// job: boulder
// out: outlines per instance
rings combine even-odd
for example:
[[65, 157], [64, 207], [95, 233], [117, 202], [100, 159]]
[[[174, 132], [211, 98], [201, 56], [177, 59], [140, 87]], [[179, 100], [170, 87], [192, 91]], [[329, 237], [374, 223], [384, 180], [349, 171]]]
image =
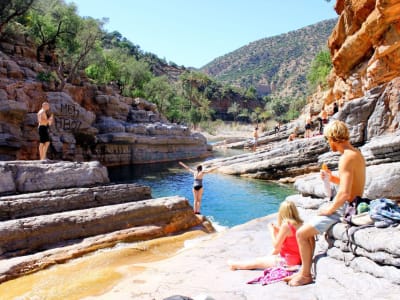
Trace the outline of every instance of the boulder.
[[11, 180], [10, 175], [15, 185], [15, 190], [11, 184], [9, 188], [5, 188], [2, 193], [14, 192], [21, 193], [34, 192], [80, 186], [82, 187], [100, 184], [104, 184], [109, 182], [107, 169], [96, 161], [84, 163], [60, 161], [10, 161], [8, 162], [0, 162], [0, 169], [5, 176], [0, 176], [0, 187], [5, 186]]
[[[398, 184], [400, 177], [400, 161], [395, 163], [391, 163], [369, 166], [366, 169], [366, 182], [363, 196], [371, 199], [375, 199], [383, 197], [391, 199], [400, 199], [400, 188]], [[323, 182], [318, 172], [313, 174], [310, 174], [297, 179], [294, 186], [302, 195], [320, 198], [325, 198], [325, 192]]]

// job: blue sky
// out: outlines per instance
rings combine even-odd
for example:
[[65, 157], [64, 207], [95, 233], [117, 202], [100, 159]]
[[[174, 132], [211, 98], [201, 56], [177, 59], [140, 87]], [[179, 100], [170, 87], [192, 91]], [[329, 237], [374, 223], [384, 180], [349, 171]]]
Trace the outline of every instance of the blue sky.
[[151, 52], [162, 58], [180, 65], [199, 68], [216, 58], [233, 51], [249, 43], [265, 37], [269, 37], [294, 30], [328, 19], [337, 17], [336, 13], [333, 8], [335, 1], [327, 2], [323, 0], [112, 0], [66, 0], [67, 3], [73, 2], [77, 5], [79, 15], [97, 18], [107, 17], [109, 21], [105, 27], [107, 31], [118, 31], [125, 37], [146, 52]]

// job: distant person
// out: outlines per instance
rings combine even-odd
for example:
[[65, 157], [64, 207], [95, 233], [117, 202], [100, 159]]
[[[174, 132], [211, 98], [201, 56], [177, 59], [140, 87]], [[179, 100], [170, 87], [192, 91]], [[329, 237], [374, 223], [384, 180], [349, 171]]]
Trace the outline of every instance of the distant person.
[[331, 183], [339, 185], [338, 191], [330, 205], [320, 210], [318, 215], [312, 218], [297, 230], [297, 239], [302, 261], [302, 265], [298, 273], [285, 279], [289, 285], [294, 286], [306, 285], [313, 281], [311, 273], [312, 259], [315, 246], [315, 236], [326, 232], [335, 224], [339, 222], [344, 212], [348, 202], [352, 202], [357, 196], [363, 197], [366, 175], [366, 170], [365, 161], [360, 151], [351, 145], [349, 139], [349, 131], [345, 123], [335, 120], [327, 125], [324, 130], [324, 135], [330, 147], [333, 152], [339, 152], [341, 155], [339, 162], [339, 177], [335, 176], [328, 170], [320, 173], [323, 180], [328, 175]]
[[246, 261], [228, 261], [229, 266], [233, 270], [263, 269], [280, 265], [291, 266], [300, 265], [301, 261], [300, 254], [296, 238], [296, 231], [303, 223], [303, 222], [299, 215], [298, 211], [294, 202], [285, 200], [281, 204], [278, 213], [277, 225], [270, 223], [268, 225], [268, 229], [271, 235], [273, 249], [271, 254], [267, 256], [261, 257]]
[[276, 124], [274, 128], [275, 134], [277, 134], [280, 130], [280, 122], [276, 123]]
[[203, 169], [202, 165], [198, 165], [196, 169], [197, 170], [194, 170], [186, 165], [182, 162], [178, 163], [187, 170], [191, 172], [194, 176], [193, 190], [194, 204], [193, 206], [195, 215], [196, 214], [200, 214], [200, 208], [202, 199], [203, 189], [203, 178], [204, 174], [209, 173], [216, 169], [217, 168], [213, 168], [208, 170], [203, 170]]
[[328, 122], [328, 114], [326, 110], [324, 109], [326, 108], [323, 108], [320, 113], [320, 116], [322, 120], [323, 124], [327, 124]]
[[50, 108], [50, 106], [48, 102], [43, 102], [42, 107], [37, 114], [38, 125], [39, 141], [39, 152], [40, 160], [46, 160], [47, 155], [47, 151], [50, 144], [49, 127], [52, 123], [53, 123], [54, 119], [53, 113], [49, 118], [47, 114]]
[[296, 126], [293, 131], [289, 136], [287, 140], [288, 142], [293, 141], [296, 137], [297, 139], [298, 133], [298, 127]]
[[323, 134], [323, 122], [321, 117], [319, 117], [316, 119], [318, 123], [318, 134], [321, 135]]
[[311, 131], [312, 133], [311, 126], [311, 117], [307, 117], [305, 127], [305, 132], [304, 137], [306, 138], [310, 138], [311, 136]]
[[258, 139], [259, 135], [258, 130], [258, 126], [254, 128], [253, 135], [253, 149], [254, 153], [256, 150], [257, 145], [258, 147]]
[[342, 97], [339, 101], [339, 109], [342, 109], [344, 106], [344, 97]]
[[336, 114], [339, 110], [339, 108], [337, 102], [334, 102], [333, 107], [333, 114]]

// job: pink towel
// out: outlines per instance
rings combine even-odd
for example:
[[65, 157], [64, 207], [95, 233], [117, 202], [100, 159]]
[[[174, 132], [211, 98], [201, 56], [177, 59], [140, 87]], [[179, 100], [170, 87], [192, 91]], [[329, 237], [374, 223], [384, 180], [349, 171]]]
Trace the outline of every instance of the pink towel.
[[273, 283], [280, 281], [284, 278], [293, 274], [296, 271], [289, 271], [282, 267], [272, 267], [264, 270], [264, 275], [256, 278], [247, 282], [247, 284], [262, 283], [260, 284], [265, 285]]

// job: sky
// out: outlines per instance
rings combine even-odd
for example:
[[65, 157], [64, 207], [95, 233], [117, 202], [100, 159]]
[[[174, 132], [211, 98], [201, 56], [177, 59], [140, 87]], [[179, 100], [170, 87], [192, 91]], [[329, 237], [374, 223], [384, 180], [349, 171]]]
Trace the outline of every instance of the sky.
[[154, 53], [160, 58], [187, 67], [199, 68], [215, 59], [250, 43], [260, 39], [274, 36], [314, 24], [320, 21], [338, 17], [333, 8], [335, 1], [317, 0], [111, 0], [67, 0], [66, 3], [74, 2], [78, 8], [78, 15], [83, 16], [89, 16], [97, 19], [108, 18], [108, 23], [104, 26], [107, 31], [117, 31], [144, 51]]

